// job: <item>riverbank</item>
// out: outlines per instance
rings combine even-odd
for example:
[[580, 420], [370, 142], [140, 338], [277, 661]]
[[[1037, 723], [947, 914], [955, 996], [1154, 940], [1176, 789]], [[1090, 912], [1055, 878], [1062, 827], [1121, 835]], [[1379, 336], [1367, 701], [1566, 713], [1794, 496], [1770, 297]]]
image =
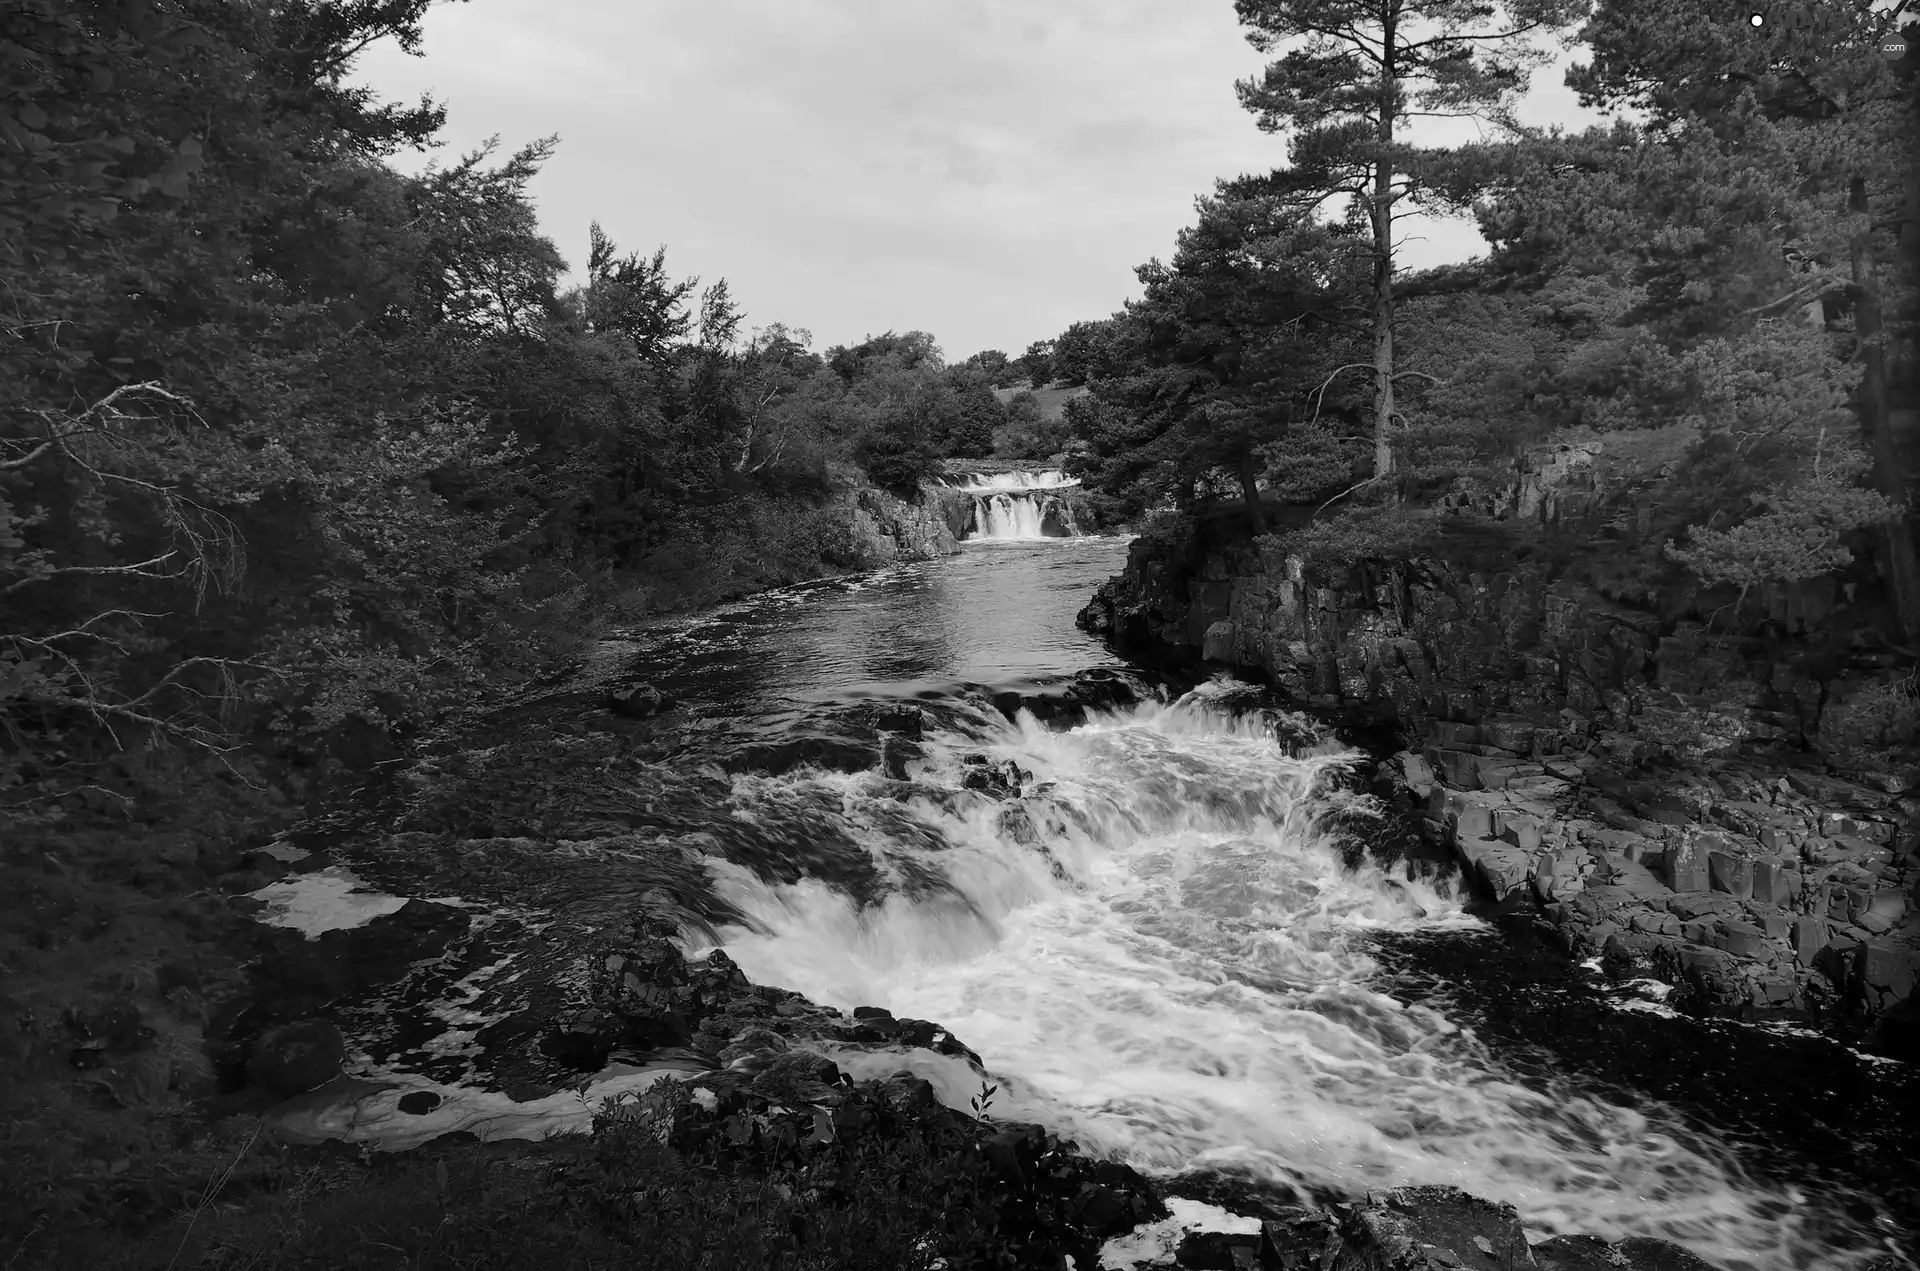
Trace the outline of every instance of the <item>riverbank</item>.
[[[260, 846], [220, 902], [249, 960], [207, 1025], [210, 1096], [188, 1112], [228, 1118], [214, 1132], [150, 1117], [156, 1144], [183, 1133], [187, 1156], [144, 1150], [101, 1159], [102, 1180], [132, 1198], [164, 1179], [191, 1179], [184, 1202], [114, 1233], [91, 1211], [61, 1232], [77, 1265], [164, 1265], [185, 1242], [179, 1264], [382, 1265], [402, 1248], [420, 1265], [473, 1265], [491, 1238], [501, 1258], [532, 1258], [531, 1241], [576, 1250], [580, 1265], [633, 1257], [629, 1240], [744, 1231], [797, 1250], [794, 1226], [843, 1241], [808, 1247], [828, 1265], [850, 1265], [863, 1244], [904, 1264], [973, 1235], [935, 1222], [936, 1200], [975, 1170], [980, 1210], [1065, 1252], [1152, 1211], [1150, 1197], [1208, 1201], [1255, 1220], [1251, 1240], [1195, 1240], [1184, 1265], [1232, 1265], [1259, 1256], [1264, 1222], [1319, 1222], [1321, 1238], [1349, 1224], [1214, 1173], [1135, 1185], [1038, 1134], [970, 1115], [987, 1077], [975, 1059], [958, 1018], [931, 1004], [896, 1018], [852, 1006], [875, 999], [765, 989], [688, 950], [717, 924], [779, 921], [778, 908], [741, 912], [756, 893], [714, 885], [750, 870], [773, 886], [811, 881], [871, 901], [904, 884], [910, 898], [937, 899], [942, 883], [911, 866], [930, 829], [1017, 876], [1031, 861], [1074, 862], [1071, 810], [1015, 765], [968, 757], [968, 736], [1069, 754], [1005, 724], [1023, 711], [1056, 724], [1184, 686], [1111, 666], [1060, 675], [1101, 657], [1059, 617], [1087, 594], [1080, 580], [1062, 601], [1062, 560], [1111, 572], [1118, 546], [1087, 542], [976, 551], [932, 567], [809, 586], [674, 628], [678, 651], [609, 649], [588, 674], [482, 707], [420, 743], [351, 801]], [[521, 1147], [445, 1137], [590, 1127], [602, 1096], [636, 1097], [664, 1072], [687, 1087], [660, 1152], [630, 1161], [616, 1125], [592, 1140]], [[1288, 806], [1302, 773], [1259, 752], [1272, 809]], [[642, 677], [664, 686], [662, 710], [614, 709], [613, 692]], [[934, 1161], [934, 1181], [884, 1193], [860, 1190], [903, 1173], [900, 1153]], [[932, 1082], [939, 1110], [903, 1085], [904, 1111], [878, 1074], [904, 1067]], [[1156, 794], [1127, 778], [1121, 810], [1163, 818]], [[1352, 1044], [1389, 1044], [1399, 1019], [1363, 1017]], [[104, 1042], [101, 1069], [131, 1071], [145, 1052]], [[1328, 1002], [1324, 1028], [1346, 1029], [1367, 1000]], [[1145, 743], [1222, 721], [1174, 713], [1171, 732], [1141, 729]], [[979, 975], [1012, 1001], [1031, 986], [1002, 982], [989, 965], [946, 972]], [[847, 1194], [861, 1213], [895, 1214], [876, 1231], [846, 1226]], [[728, 1235], [684, 1263], [747, 1257]], [[1331, 869], [1308, 840], [1286, 840], [1298, 866]], [[1343, 904], [1405, 908], [1394, 888], [1377, 900], [1361, 886]], [[219, 1201], [190, 1219], [198, 1195], [232, 1167]], [[540, 1215], [514, 1231], [488, 1210], [499, 1204]], [[439, 1144], [390, 1157], [366, 1148], [437, 1138]], [[901, 850], [883, 864], [856, 820]], [[898, 819], [906, 800], [924, 801], [930, 820]], [[1072, 1186], [1035, 1194], [1035, 1170]], [[1240, 789], [1229, 768], [1203, 790]], [[332, 1134], [346, 1147], [302, 1145]]]
[[1782, 1015], [1911, 1059], [1916, 1043], [1911, 1001], [1920, 964], [1920, 794], [1908, 793], [1920, 771], [1900, 754], [1834, 771], [1837, 735], [1881, 664], [1859, 639], [1851, 661], [1823, 645], [1826, 624], [1861, 630], [1840, 595], [1765, 597], [1802, 635], [1764, 645], [1712, 639], [1701, 626], [1608, 600], [1541, 562], [1498, 564], [1429, 559], [1319, 567], [1269, 540], [1205, 548], [1141, 539], [1124, 575], [1103, 587], [1080, 621], [1139, 655], [1241, 669], [1327, 714], [1397, 734], [1391, 786], [1431, 840], [1447, 847], [1496, 902], [1537, 902], [1575, 958], [1598, 957], [1618, 979], [1656, 978], [1675, 987], [1677, 1004], [1721, 1013]]
[[[352, 728], [293, 762], [241, 750], [219, 766], [184, 754], [139, 756], [137, 797], [81, 797], [63, 801], [53, 816], [13, 822], [0, 839], [0, 1093], [0, 1267], [102, 1263], [101, 1248], [119, 1250], [105, 1264], [137, 1266], [151, 1235], [224, 1176], [223, 1203], [281, 1195], [301, 1192], [313, 1162], [255, 1141], [237, 1168], [234, 1153], [250, 1136], [247, 1105], [222, 1097], [215, 1052], [264, 955], [256, 905], [240, 899], [287, 872], [268, 846], [325, 807], [351, 803], [353, 787], [384, 766], [407, 762], [453, 721], [422, 721], [385, 735]], [[754, 571], [708, 573], [692, 587], [613, 574], [601, 579], [528, 684], [476, 686], [481, 692], [535, 692], [579, 672], [607, 629], [707, 610], [773, 587], [957, 551], [942, 525], [923, 508], [874, 490], [852, 490], [836, 505], [850, 553], [844, 561], [762, 561]], [[345, 1172], [327, 1186], [349, 1198], [367, 1191]]]
[[[1531, 1249], [1513, 1211], [1433, 1188], [1318, 1212], [1211, 1172], [1155, 1182], [1085, 1155], [1043, 1128], [994, 1120], [993, 1090], [965, 1042], [934, 1022], [820, 1008], [796, 993], [751, 985], [722, 953], [688, 958], [671, 937], [730, 917], [678, 854], [636, 832], [670, 809], [713, 808], [712, 833], [726, 821], [711, 775], [671, 771], [655, 752], [680, 752], [690, 720], [585, 710], [565, 687], [430, 742], [426, 757], [366, 791], [353, 816], [313, 822], [254, 854], [247, 883], [278, 877], [280, 900], [236, 895], [224, 907], [252, 930], [255, 958], [227, 1009], [216, 1011], [209, 1057], [219, 1091], [194, 1111], [218, 1119], [173, 1157], [155, 1150], [102, 1164], [128, 1200], [171, 1172], [182, 1194], [144, 1224], [42, 1226], [30, 1265], [371, 1267], [388, 1265], [511, 1267], [567, 1250], [568, 1265], [694, 1267], [778, 1265], [783, 1252], [831, 1267], [972, 1266], [1005, 1252], [1019, 1266], [1099, 1265], [1101, 1245], [1145, 1222], [1130, 1245], [1146, 1265], [1299, 1267], [1329, 1256], [1381, 1259], [1429, 1243], [1466, 1265], [1578, 1267], [1581, 1251], [1642, 1268], [1692, 1265], [1663, 1242], [1548, 1241]], [[854, 770], [885, 762], [886, 734], [913, 734], [902, 720], [859, 708], [805, 730], [841, 738], [838, 754], [789, 746], [753, 756], [754, 771], [836, 761]], [[1088, 709], [1136, 701], [1152, 683], [1106, 672], [1042, 695], [994, 699], [991, 709], [1072, 723]], [[916, 1067], [915, 1052], [944, 1056], [982, 1082], [980, 1116], [953, 1108], [968, 1095], [915, 1077], [856, 1077], [856, 1073]], [[1021, 804], [1023, 777], [982, 766], [978, 790], [1011, 811]], [[411, 1047], [405, 1068], [442, 1079], [351, 1076], [340, 1069], [395, 1056]], [[350, 870], [384, 889], [343, 907]], [[524, 987], [501, 996], [487, 972], [511, 964]], [[474, 1104], [474, 1065], [503, 1096]], [[591, 1135], [526, 1143], [513, 1136], [569, 1129]]]

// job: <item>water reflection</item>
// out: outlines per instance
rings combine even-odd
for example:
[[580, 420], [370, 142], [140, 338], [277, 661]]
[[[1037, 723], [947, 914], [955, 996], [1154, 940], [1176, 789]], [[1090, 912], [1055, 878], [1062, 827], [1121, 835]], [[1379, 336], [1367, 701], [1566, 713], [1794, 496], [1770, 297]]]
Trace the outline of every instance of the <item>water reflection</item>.
[[813, 583], [752, 598], [708, 616], [661, 625], [646, 633], [655, 637], [631, 668], [683, 703], [757, 717], [866, 696], [906, 696], [972, 682], [995, 689], [1018, 688], [1092, 667], [1121, 665], [1102, 643], [1076, 628], [1072, 619], [1097, 584], [1124, 567], [1127, 540], [1107, 537], [968, 545], [959, 555], [852, 578]]

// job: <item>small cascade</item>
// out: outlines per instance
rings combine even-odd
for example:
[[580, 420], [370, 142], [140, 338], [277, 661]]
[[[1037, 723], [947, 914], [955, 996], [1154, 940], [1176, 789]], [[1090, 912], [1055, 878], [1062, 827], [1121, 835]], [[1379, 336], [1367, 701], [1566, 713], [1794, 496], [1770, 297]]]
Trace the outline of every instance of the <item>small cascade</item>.
[[1078, 487], [1079, 481], [1056, 469], [995, 474], [966, 474], [947, 484], [972, 496], [973, 508], [965, 538], [971, 540], [1031, 540], [1045, 538], [1077, 537], [1081, 535], [1071, 504], [1054, 492]]

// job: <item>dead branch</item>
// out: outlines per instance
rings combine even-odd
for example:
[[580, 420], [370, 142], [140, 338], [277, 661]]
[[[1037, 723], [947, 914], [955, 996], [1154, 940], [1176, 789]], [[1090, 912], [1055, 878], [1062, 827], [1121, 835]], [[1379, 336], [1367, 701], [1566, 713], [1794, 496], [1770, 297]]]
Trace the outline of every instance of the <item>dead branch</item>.
[[145, 561], [130, 564], [109, 566], [67, 566], [57, 567], [46, 572], [21, 578], [0, 589], [0, 595], [7, 595], [22, 587], [63, 575], [81, 574], [98, 575], [123, 575], [155, 580], [167, 580], [186, 576], [186, 571], [172, 572], [149, 572], [149, 567], [159, 564], [177, 555], [177, 548]]

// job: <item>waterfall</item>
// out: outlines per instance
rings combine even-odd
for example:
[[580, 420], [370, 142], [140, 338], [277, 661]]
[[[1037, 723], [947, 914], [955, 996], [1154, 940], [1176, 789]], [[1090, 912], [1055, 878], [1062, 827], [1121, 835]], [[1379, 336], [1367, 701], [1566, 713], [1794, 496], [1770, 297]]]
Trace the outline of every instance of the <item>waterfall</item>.
[[971, 519], [965, 538], [973, 540], [1027, 540], [1077, 536], [1081, 535], [1070, 504], [1053, 492], [1078, 487], [1079, 482], [1056, 469], [1019, 471], [996, 474], [967, 473], [947, 484], [972, 496], [973, 507]]
[[[726, 860], [707, 862], [718, 891], [748, 919], [721, 932], [725, 949], [756, 981], [797, 989], [833, 1007], [875, 1006], [947, 1026], [978, 1051], [1001, 1091], [995, 1114], [1033, 1122], [1157, 1173], [1202, 1167], [1248, 1176], [1305, 1202], [1410, 1183], [1457, 1185], [1517, 1206], [1535, 1231], [1660, 1236], [1739, 1271], [1864, 1267], [1865, 1256], [1833, 1251], [1812, 1205], [1746, 1174], [1737, 1158], [1662, 1110], [1589, 1094], [1565, 1081], [1528, 1084], [1437, 1006], [1397, 1001], [1369, 945], [1376, 932], [1472, 932], [1480, 926], [1438, 880], [1344, 856], [1339, 840], [1370, 815], [1337, 777], [1357, 756], [1332, 742], [1282, 744], [1267, 720], [1236, 714], [1205, 688], [1175, 703], [1116, 709], [1066, 732], [984, 718], [961, 733], [929, 728], [911, 785], [822, 771], [734, 778], [735, 815], [765, 831], [812, 807], [809, 836], [829, 825], [851, 858], [878, 865], [883, 895], [858, 897], [816, 873], [783, 883]], [[849, 1047], [830, 1056], [857, 1079], [906, 1069], [929, 1079], [949, 1106], [964, 1107], [983, 1079], [963, 1061], [923, 1049], [904, 1054]], [[1020, 777], [1016, 795], [1003, 801], [961, 788], [967, 753], [981, 751]], [[1289, 736], [1312, 736], [1311, 721], [1292, 719]]]

